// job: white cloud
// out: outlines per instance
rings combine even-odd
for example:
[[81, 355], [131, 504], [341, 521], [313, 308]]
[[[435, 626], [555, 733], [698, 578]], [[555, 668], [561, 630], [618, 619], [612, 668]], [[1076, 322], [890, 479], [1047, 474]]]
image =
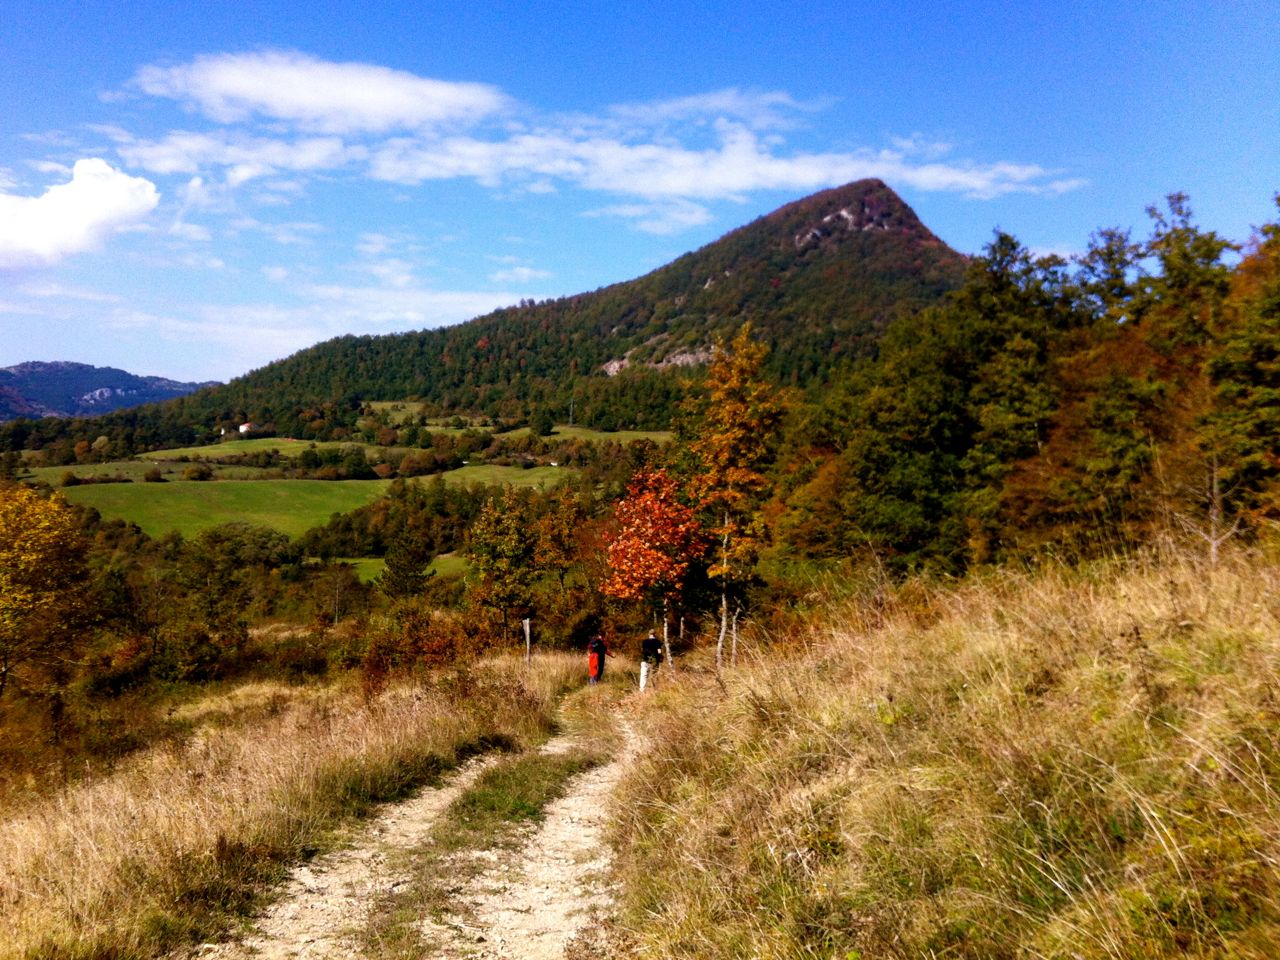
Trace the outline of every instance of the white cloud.
[[589, 211], [584, 216], [593, 217], [610, 216], [633, 220], [636, 228], [644, 232], [667, 236], [709, 222], [712, 218], [711, 212], [700, 204], [678, 200], [676, 201], [648, 204], [620, 204]]
[[[29, 166], [38, 172], [48, 175], [56, 175], [62, 177], [70, 177], [72, 174], [72, 168], [62, 163], [45, 160], [40, 161], [30, 161]], [[1, 181], [0, 188], [5, 186]], [[0, 171], [0, 179], [2, 179], [2, 171]]]
[[202, 56], [185, 65], [144, 67], [135, 76], [132, 84], [148, 95], [174, 99], [197, 109], [219, 123], [241, 122], [256, 116], [293, 122], [304, 128], [330, 133], [383, 132], [399, 129], [417, 129], [455, 121], [471, 122], [503, 110], [509, 102], [499, 89], [487, 84], [436, 80], [372, 64], [328, 62], [295, 52], [266, 51], [251, 53]]
[[212, 236], [208, 228], [202, 225], [181, 221], [175, 221], [168, 230], [169, 234], [185, 240], [197, 242], [208, 242]]
[[289, 246], [307, 244], [311, 243], [315, 234], [323, 232], [324, 228], [322, 224], [316, 222], [302, 221], [278, 223], [265, 222], [249, 217], [245, 217], [233, 221], [230, 226], [235, 230], [254, 230], [262, 233], [280, 245]]
[[19, 291], [25, 295], [45, 299], [63, 299], [93, 303], [119, 303], [123, 299], [117, 295], [83, 288], [67, 286], [59, 283], [48, 282], [46, 283], [31, 283], [23, 285]]
[[406, 288], [411, 286], [416, 282], [410, 262], [397, 258], [389, 258], [372, 262], [365, 265], [365, 269], [376, 278], [388, 286], [396, 288]]
[[154, 184], [145, 179], [129, 176], [113, 168], [102, 159], [93, 158], [76, 161], [69, 182], [51, 187], [39, 198], [0, 194], [0, 267], [53, 263], [67, 255], [96, 248], [111, 232], [145, 218], [159, 204], [159, 194]]
[[803, 104], [784, 91], [743, 91], [736, 88], [726, 89], [660, 101], [613, 106], [609, 111], [612, 116], [629, 123], [655, 126], [681, 120], [702, 121], [732, 119], [745, 123], [754, 129], [780, 129], [795, 126], [794, 114], [798, 112], [813, 112], [822, 108], [824, 103]]
[[266, 266], [262, 267], [262, 272], [265, 277], [273, 282], [280, 283], [287, 279], [289, 272], [285, 267], [277, 265], [272, 266]]
[[521, 295], [513, 292], [440, 291], [420, 288], [358, 287], [335, 285], [314, 285], [299, 292], [316, 300], [311, 310], [338, 332], [357, 331], [372, 332], [441, 326], [466, 320], [516, 302]]
[[526, 266], [517, 266], [508, 269], [497, 271], [489, 275], [490, 282], [499, 283], [525, 283], [535, 280], [548, 278], [552, 276], [551, 272]]
[[355, 249], [364, 256], [378, 256], [386, 252], [392, 244], [391, 238], [381, 233], [363, 233]]
[[[1033, 164], [916, 162], [902, 150], [786, 154], [739, 123], [717, 123], [718, 144], [702, 150], [671, 143], [633, 143], [606, 137], [579, 139], [554, 131], [520, 134], [504, 141], [458, 136], [430, 141], [400, 138], [385, 142], [372, 153], [370, 172], [376, 178], [406, 184], [467, 177], [493, 187], [510, 178], [558, 178], [589, 190], [639, 197], [651, 201], [733, 199], [759, 189], [811, 191], [871, 176], [928, 191], [959, 192], [971, 197], [986, 199], [1014, 192], [1053, 193], [1079, 186], [1081, 181], [1051, 180], [1052, 172]], [[691, 213], [688, 226], [707, 222]], [[657, 221], [645, 221], [652, 230]]]
[[338, 137], [317, 137], [288, 140], [255, 137], [223, 131], [208, 133], [174, 131], [158, 141], [121, 141], [116, 149], [126, 162], [156, 174], [195, 174], [210, 166], [225, 167], [227, 183], [233, 186], [280, 171], [313, 171], [339, 168], [366, 155], [363, 147], [347, 145]]

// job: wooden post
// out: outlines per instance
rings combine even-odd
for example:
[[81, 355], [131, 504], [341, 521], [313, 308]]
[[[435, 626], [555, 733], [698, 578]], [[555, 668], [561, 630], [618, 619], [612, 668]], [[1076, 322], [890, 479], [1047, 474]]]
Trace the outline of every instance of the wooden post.
[[526, 663], [531, 662], [531, 618], [524, 618], [522, 621], [525, 639], [525, 643], [526, 647], [525, 656]]

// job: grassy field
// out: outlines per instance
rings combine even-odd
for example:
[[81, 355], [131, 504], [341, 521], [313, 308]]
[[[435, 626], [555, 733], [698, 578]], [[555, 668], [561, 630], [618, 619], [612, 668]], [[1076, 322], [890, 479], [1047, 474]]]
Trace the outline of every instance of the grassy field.
[[[309, 442], [277, 437], [264, 437], [260, 438], [238, 439], [202, 446], [170, 449], [151, 452], [143, 455], [144, 460], [163, 461], [201, 458], [207, 460], [215, 460], [256, 453], [278, 450], [283, 457], [297, 458], [313, 444]], [[355, 446], [368, 450], [377, 448], [361, 443], [331, 441], [314, 443], [317, 450], [340, 450]]]
[[[348, 563], [353, 566], [360, 580], [365, 583], [373, 582], [385, 570], [385, 559], [377, 557], [367, 558], [337, 558], [338, 562]], [[429, 566], [428, 570], [439, 576], [447, 577], [460, 575], [466, 572], [469, 566], [464, 557], [451, 553], [447, 553], [436, 557]]]
[[[106, 518], [133, 521], [152, 537], [175, 531], [189, 538], [208, 528], [229, 522], [242, 521], [270, 527], [294, 537], [326, 522], [333, 513], [347, 512], [374, 500], [385, 492], [391, 481], [249, 480], [226, 481], [100, 484], [76, 486], [60, 490], [69, 502], [95, 508]], [[508, 484], [520, 487], [552, 487], [566, 475], [563, 469], [550, 467], [525, 468], [481, 464], [464, 467], [442, 474], [446, 482], [456, 484]], [[104, 473], [124, 472], [124, 466], [148, 467], [144, 464], [104, 464]], [[47, 468], [60, 471], [49, 481], [56, 484], [66, 468]]]
[[160, 536], [175, 530], [188, 538], [218, 524], [239, 521], [270, 527], [294, 537], [326, 522], [334, 512], [348, 512], [371, 501], [386, 491], [389, 481], [247, 480], [231, 482], [175, 482], [160, 484], [103, 484], [66, 488], [61, 491], [69, 502], [94, 507], [107, 519], [124, 519], [138, 524], [150, 536]]
[[[553, 441], [559, 439], [577, 439], [592, 442], [614, 441], [623, 444], [638, 440], [648, 440], [659, 444], [667, 442], [673, 437], [671, 431], [649, 431], [623, 430], [608, 432], [600, 431], [577, 426], [562, 425], [555, 426], [552, 434], [548, 439]], [[529, 435], [529, 428], [525, 427], [504, 433], [499, 435], [506, 437], [520, 437]]]
[[[190, 464], [176, 461], [116, 461], [98, 464], [79, 464], [66, 466], [38, 467], [30, 469], [23, 475], [22, 479], [32, 479], [59, 488], [66, 473], [72, 473], [81, 478], [124, 476], [134, 482], [142, 482], [149, 471], [160, 469], [165, 480], [179, 480]], [[269, 471], [265, 468], [249, 467], [208, 462], [216, 480], [244, 480], [260, 478]]]
[[558, 484], [565, 477], [565, 472], [562, 468], [552, 467], [534, 467], [526, 469], [521, 467], [484, 464], [473, 464], [440, 474], [447, 483], [460, 484], [499, 484], [517, 487], [536, 487], [548, 489]]

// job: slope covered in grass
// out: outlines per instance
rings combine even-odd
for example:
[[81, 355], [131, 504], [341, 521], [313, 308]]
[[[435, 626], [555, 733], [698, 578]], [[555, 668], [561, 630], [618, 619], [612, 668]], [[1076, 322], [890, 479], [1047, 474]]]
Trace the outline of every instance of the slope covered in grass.
[[446, 671], [368, 698], [349, 686], [255, 688], [210, 696], [180, 708], [191, 732], [136, 753], [109, 774], [70, 785], [58, 793], [0, 816], [0, 958], [149, 958], [220, 934], [234, 917], [247, 914], [289, 865], [334, 842], [333, 829], [438, 778], [462, 759], [486, 748], [528, 746], [550, 735], [561, 695], [583, 681], [579, 657], [545, 654], [528, 665], [514, 658], [487, 659], [481, 669]]
[[726, 688], [686, 680], [649, 699], [642, 721], [652, 746], [626, 784], [617, 832], [629, 927], [658, 957], [1273, 957], [1280, 954], [1280, 695], [1280, 568], [1253, 556], [1208, 568], [1184, 558], [1116, 564], [1090, 570], [1005, 573], [944, 589], [875, 587], [813, 628], [787, 657], [772, 655], [729, 675]]

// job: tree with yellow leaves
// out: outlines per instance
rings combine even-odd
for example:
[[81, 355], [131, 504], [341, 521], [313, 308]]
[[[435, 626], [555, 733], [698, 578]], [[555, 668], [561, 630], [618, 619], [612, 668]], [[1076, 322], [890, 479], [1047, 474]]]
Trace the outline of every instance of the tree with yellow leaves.
[[0, 698], [20, 667], [53, 657], [66, 637], [59, 627], [67, 610], [69, 596], [75, 593], [82, 582], [84, 545], [74, 513], [59, 497], [45, 497], [22, 485], [0, 485]]
[[[698, 465], [691, 486], [701, 508], [709, 518], [707, 526], [716, 543], [715, 556], [707, 574], [721, 585], [720, 624], [716, 655], [717, 671], [722, 667], [724, 642], [730, 626], [730, 593], [746, 582], [768, 537], [760, 507], [769, 484], [763, 471], [773, 458], [773, 442], [784, 411], [775, 388], [762, 378], [762, 370], [767, 348], [751, 338], [751, 325], [745, 323], [728, 347], [717, 340], [707, 372], [706, 393], [695, 412], [701, 416], [696, 435], [688, 444]], [[737, 607], [732, 617], [736, 630]]]

